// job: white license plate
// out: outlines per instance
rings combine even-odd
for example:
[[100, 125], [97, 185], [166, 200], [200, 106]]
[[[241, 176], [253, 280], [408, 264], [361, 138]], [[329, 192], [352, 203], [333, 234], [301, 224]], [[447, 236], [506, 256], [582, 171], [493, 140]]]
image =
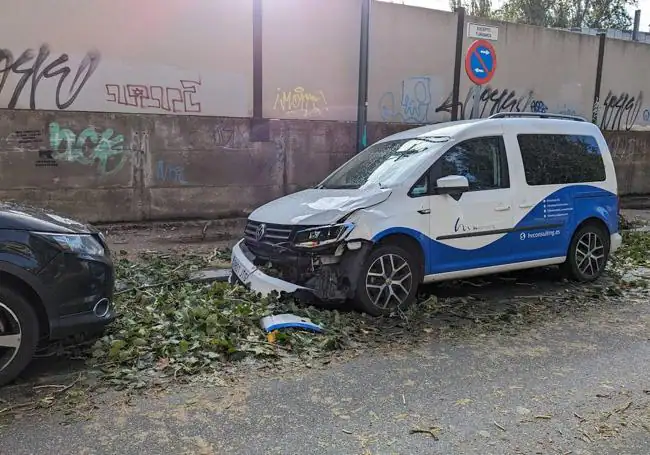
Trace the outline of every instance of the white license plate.
[[239, 261], [236, 256], [232, 258], [231, 268], [232, 272], [242, 281], [246, 283], [250, 275], [250, 272], [246, 270], [246, 268]]

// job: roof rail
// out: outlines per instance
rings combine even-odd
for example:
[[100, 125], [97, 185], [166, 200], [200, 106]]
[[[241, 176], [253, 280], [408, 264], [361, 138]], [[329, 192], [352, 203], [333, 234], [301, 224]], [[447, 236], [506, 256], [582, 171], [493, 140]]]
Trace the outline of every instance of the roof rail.
[[521, 112], [501, 112], [492, 115], [487, 118], [489, 119], [493, 119], [515, 117], [528, 117], [543, 118], [558, 119], [578, 121], [583, 122], [587, 121], [585, 118], [578, 116], [547, 113]]

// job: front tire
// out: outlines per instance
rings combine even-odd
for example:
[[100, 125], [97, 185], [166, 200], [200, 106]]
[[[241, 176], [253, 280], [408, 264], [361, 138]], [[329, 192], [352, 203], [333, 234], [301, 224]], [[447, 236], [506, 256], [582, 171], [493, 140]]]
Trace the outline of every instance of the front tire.
[[14, 380], [24, 369], [32, 359], [38, 342], [39, 327], [37, 317], [32, 307], [24, 297], [12, 289], [0, 286], [0, 387]]
[[421, 281], [421, 273], [413, 254], [401, 247], [394, 245], [383, 245], [371, 251], [366, 260], [360, 273], [356, 289], [355, 301], [359, 309], [373, 316], [389, 315], [395, 311], [405, 309], [415, 301], [419, 285]]
[[605, 229], [598, 225], [590, 223], [580, 228], [573, 236], [568, 252], [567, 260], [563, 265], [563, 270], [568, 277], [580, 282], [591, 282], [599, 278], [604, 271], [609, 256], [610, 244], [610, 238]]

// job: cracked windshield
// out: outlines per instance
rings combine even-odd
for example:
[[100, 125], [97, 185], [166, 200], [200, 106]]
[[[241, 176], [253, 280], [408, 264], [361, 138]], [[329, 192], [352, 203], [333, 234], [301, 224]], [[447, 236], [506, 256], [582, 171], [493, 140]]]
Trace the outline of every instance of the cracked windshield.
[[0, 455], [107, 454], [555, 455], [650, 455], [650, 100], [650, 1], [434, 0], [93, 0], [3, 0], [0, 93]]

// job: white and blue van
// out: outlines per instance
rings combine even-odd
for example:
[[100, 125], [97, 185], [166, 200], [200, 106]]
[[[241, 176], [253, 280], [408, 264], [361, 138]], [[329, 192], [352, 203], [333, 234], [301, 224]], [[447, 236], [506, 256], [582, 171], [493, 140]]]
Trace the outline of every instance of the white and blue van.
[[443, 123], [407, 130], [376, 142], [341, 166], [316, 187], [277, 199], [255, 210], [249, 217], [244, 238], [232, 249], [232, 279], [266, 295], [274, 291], [330, 301], [354, 301], [361, 310], [373, 315], [388, 314], [414, 301], [419, 284], [559, 264], [575, 281], [593, 281], [602, 274], [610, 254], [618, 248], [622, 241], [618, 226], [617, 182], [612, 158], [599, 127], [579, 117], [528, 113], [498, 113], [487, 119]]

